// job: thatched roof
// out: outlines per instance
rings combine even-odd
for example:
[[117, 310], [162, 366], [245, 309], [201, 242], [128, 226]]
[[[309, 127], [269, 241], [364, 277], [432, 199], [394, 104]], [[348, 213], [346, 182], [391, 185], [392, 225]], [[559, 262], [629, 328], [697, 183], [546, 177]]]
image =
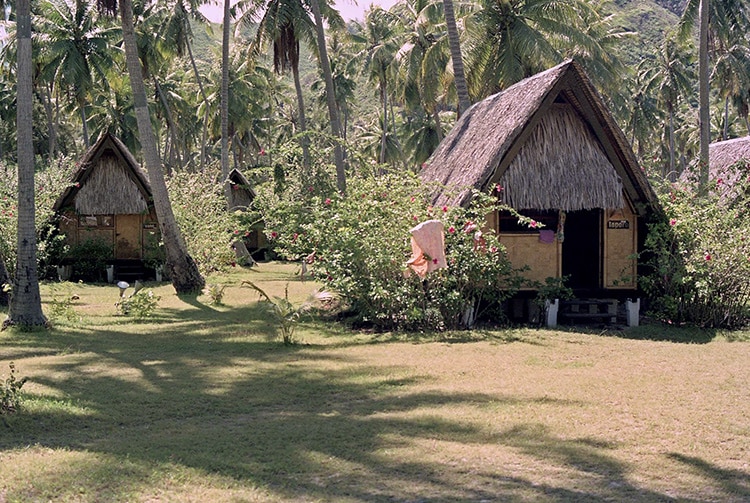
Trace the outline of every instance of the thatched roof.
[[627, 141], [583, 70], [576, 62], [571, 60], [524, 80], [472, 106], [443, 141], [420, 173], [425, 182], [438, 182], [442, 186], [434, 195], [433, 204], [464, 205], [470, 201], [472, 189], [485, 190], [498, 184], [503, 187], [504, 202], [518, 209], [560, 209], [568, 211], [591, 208], [617, 208], [622, 206], [623, 190], [634, 203], [655, 204], [656, 196], [641, 170]]
[[725, 171], [733, 165], [742, 160], [750, 161], [750, 136], [717, 142], [710, 144], [709, 149], [709, 163], [711, 174]]
[[256, 194], [252, 186], [246, 177], [238, 170], [235, 167], [229, 174], [228, 179], [232, 188], [231, 194], [232, 200], [230, 210], [246, 210], [255, 198]]
[[54, 210], [59, 211], [64, 208], [72, 207], [80, 214], [139, 214], [147, 211], [152, 197], [150, 185], [146, 176], [131, 153], [120, 140], [108, 133], [104, 133], [84, 155], [79, 162], [80, 167], [73, 176], [70, 184], [53, 205]]

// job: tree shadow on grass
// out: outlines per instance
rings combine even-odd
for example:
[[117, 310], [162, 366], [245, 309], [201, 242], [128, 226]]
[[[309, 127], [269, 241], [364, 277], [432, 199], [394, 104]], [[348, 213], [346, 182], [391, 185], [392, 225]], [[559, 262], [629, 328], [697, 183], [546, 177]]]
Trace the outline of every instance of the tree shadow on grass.
[[685, 455], [678, 453], [670, 453], [668, 457], [685, 465], [691, 468], [708, 480], [712, 482], [714, 486], [721, 489], [721, 494], [725, 496], [724, 501], [750, 501], [750, 473], [734, 470], [721, 468], [700, 458]]
[[[67, 451], [97, 453], [101, 460], [58, 467], [51, 484], [74, 485], [80, 480], [91, 480], [94, 474], [106, 481], [106, 499], [125, 500], [134, 492], [148, 492], [158, 481], [153, 474], [185, 469], [226, 479], [245, 487], [260, 487], [279, 498], [330, 501], [430, 501], [435, 502], [541, 500], [556, 502], [589, 501], [671, 501], [670, 496], [641, 489], [628, 479], [628, 466], [615, 458], [612, 445], [595, 438], [560, 438], [540, 424], [520, 424], [499, 433], [440, 411], [460, 407], [517, 406], [581, 407], [581, 403], [501, 394], [416, 391], [410, 387], [427, 379], [406, 368], [364, 364], [354, 357], [301, 345], [289, 347], [247, 334], [261, 334], [269, 325], [257, 303], [245, 307], [220, 309], [162, 310], [163, 322], [136, 334], [122, 329], [71, 329], [61, 333], [32, 335], [27, 344], [31, 352], [67, 351], [70, 356], [48, 364], [42, 375], [30, 376], [33, 382], [55, 391], [65, 404], [37, 395], [32, 401], [46, 403], [13, 418], [13, 428], [0, 436], [0, 450], [19, 449], [34, 445]], [[516, 473], [511, 467], [466, 463], [450, 451], [418, 458], [403, 455], [411, 445], [424, 443], [494, 447], [533, 459], [547, 475], [562, 470], [578, 483], [533, 473]], [[728, 495], [746, 483], [746, 474], [735, 475], [731, 486], [716, 478]], [[23, 499], [25, 488], [7, 488], [8, 500]], [[430, 449], [413, 452], [431, 455]], [[118, 472], [122, 462], [130, 468]], [[45, 472], [34, 475], [41, 482]]]

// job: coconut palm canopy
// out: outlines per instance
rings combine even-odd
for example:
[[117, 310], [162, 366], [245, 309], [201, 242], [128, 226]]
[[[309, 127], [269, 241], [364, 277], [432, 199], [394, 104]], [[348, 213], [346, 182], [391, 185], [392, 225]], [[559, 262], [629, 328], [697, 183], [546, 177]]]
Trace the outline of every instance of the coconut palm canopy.
[[421, 172], [422, 180], [441, 184], [433, 196], [433, 205], [465, 205], [470, 201], [472, 189], [484, 190], [500, 185], [503, 202], [517, 209], [559, 209], [567, 211], [598, 208], [620, 208], [623, 204], [623, 190], [636, 205], [640, 213], [655, 203], [656, 197], [624, 136], [583, 70], [576, 62], [569, 60], [551, 69], [521, 81], [501, 92], [473, 105], [460, 119], [449, 135], [445, 138]]
[[744, 160], [750, 162], [750, 136], [712, 143], [709, 149], [709, 164], [712, 174], [725, 171], [738, 162]]
[[152, 201], [151, 187], [147, 178], [132, 154], [120, 140], [108, 133], [104, 133], [80, 160], [80, 167], [74, 175], [70, 184], [55, 203], [53, 209], [57, 212], [64, 208], [73, 207], [78, 214], [138, 214], [146, 212]]

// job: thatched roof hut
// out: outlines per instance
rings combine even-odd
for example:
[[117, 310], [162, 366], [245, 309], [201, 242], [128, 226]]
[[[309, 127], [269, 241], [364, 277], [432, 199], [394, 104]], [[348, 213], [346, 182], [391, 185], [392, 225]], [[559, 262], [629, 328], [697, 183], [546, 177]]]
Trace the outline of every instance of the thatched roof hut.
[[151, 188], [147, 177], [130, 151], [119, 139], [108, 133], [104, 133], [79, 161], [79, 168], [74, 174], [70, 184], [55, 202], [53, 209], [59, 211], [64, 208], [74, 208], [78, 214], [139, 214], [148, 211], [152, 197]]
[[437, 184], [432, 199], [433, 205], [467, 205], [471, 200], [473, 190], [494, 191], [500, 201], [540, 223], [528, 229], [506, 212], [495, 212], [487, 217], [487, 228], [496, 232], [514, 267], [526, 267], [525, 276], [532, 291], [549, 278], [568, 278], [568, 284], [579, 296], [632, 296], [637, 288], [637, 264], [634, 258], [641, 247], [645, 231], [643, 216], [656, 207], [657, 199], [625, 137], [581, 66], [570, 60], [549, 70], [526, 79], [472, 106], [461, 118], [439, 146], [421, 172], [422, 181]]
[[421, 172], [422, 180], [441, 183], [441, 188], [434, 193], [433, 204], [466, 205], [470, 199], [472, 189], [485, 190], [498, 184], [503, 187], [503, 202], [515, 208], [556, 209], [567, 211], [596, 208], [621, 208], [623, 190], [633, 202], [652, 204], [656, 198], [626, 139], [582, 68], [575, 61], [569, 60], [549, 70], [526, 79], [472, 106], [460, 119], [449, 135], [445, 138]]
[[750, 163], [750, 136], [712, 143], [709, 147], [709, 165], [712, 176], [717, 173], [725, 172], [729, 168], [740, 161], [744, 160]]
[[106, 252], [106, 260], [117, 268], [127, 263], [140, 264], [158, 254], [159, 232], [158, 223], [153, 205], [152, 191], [148, 179], [134, 157], [123, 143], [109, 133], [104, 133], [78, 162], [79, 167], [67, 187], [54, 204], [54, 209], [59, 218], [59, 228], [71, 250], [69, 260], [74, 260], [77, 254], [88, 254], [94, 245], [100, 254]]
[[241, 210], [247, 210], [250, 206], [255, 198], [256, 194], [252, 186], [246, 177], [238, 169], [234, 168], [229, 174], [228, 178], [231, 188], [231, 196], [230, 211]]

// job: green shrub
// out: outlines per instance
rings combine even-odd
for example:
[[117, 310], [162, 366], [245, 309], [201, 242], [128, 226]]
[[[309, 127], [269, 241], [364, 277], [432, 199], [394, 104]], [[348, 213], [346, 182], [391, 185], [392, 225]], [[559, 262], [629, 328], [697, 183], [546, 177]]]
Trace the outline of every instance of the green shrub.
[[696, 186], [691, 183], [676, 183], [662, 190], [660, 200], [665, 212], [664, 218], [650, 224], [643, 259], [648, 272], [641, 277], [641, 286], [649, 296], [650, 309], [653, 315], [668, 322], [679, 323], [687, 322], [706, 327], [738, 327], [747, 324], [750, 303], [750, 193], [746, 169], [741, 168], [735, 175], [729, 173], [713, 181], [707, 195], [699, 196]]
[[17, 379], [15, 373], [15, 364], [10, 362], [10, 376], [0, 383], [0, 414], [6, 426], [9, 426], [5, 417], [17, 411], [21, 402], [21, 387], [27, 382], [27, 378]]
[[237, 229], [234, 220], [227, 210], [227, 205], [219, 175], [216, 170], [208, 169], [202, 173], [179, 172], [173, 175], [167, 182], [170, 198], [175, 216], [190, 254], [196, 262], [200, 271], [204, 276], [212, 272], [224, 270], [235, 262], [235, 255], [231, 245], [235, 238], [241, 237], [241, 231]]
[[156, 309], [160, 300], [160, 296], [156, 295], [151, 289], [147, 290], [139, 290], [127, 297], [123, 297], [116, 305], [117, 310], [121, 314], [138, 319], [150, 317]]
[[67, 258], [70, 262], [72, 266], [74, 278], [83, 281], [101, 281], [105, 278], [105, 274], [107, 265], [113, 258], [113, 247], [102, 239], [89, 239], [82, 242], [75, 246], [71, 247], [67, 254]]
[[[359, 321], [383, 329], [439, 329], [460, 327], [468, 310], [472, 310], [471, 318], [488, 308], [500, 303], [517, 290], [521, 280], [508, 261], [504, 248], [492, 232], [485, 233], [480, 247], [474, 233], [484, 226], [484, 218], [495, 207], [495, 199], [478, 194], [475, 204], [469, 208], [431, 208], [427, 203], [427, 189], [414, 174], [397, 173], [378, 176], [351, 177], [348, 181], [347, 196], [321, 193], [313, 187], [305, 194], [275, 193], [268, 189], [261, 190], [257, 201], [266, 222], [266, 236], [281, 255], [294, 260], [306, 258], [315, 277], [339, 295]], [[423, 280], [414, 274], [407, 274], [406, 262], [410, 256], [410, 229], [427, 219], [438, 219], [444, 223], [448, 268], [432, 272]]]

